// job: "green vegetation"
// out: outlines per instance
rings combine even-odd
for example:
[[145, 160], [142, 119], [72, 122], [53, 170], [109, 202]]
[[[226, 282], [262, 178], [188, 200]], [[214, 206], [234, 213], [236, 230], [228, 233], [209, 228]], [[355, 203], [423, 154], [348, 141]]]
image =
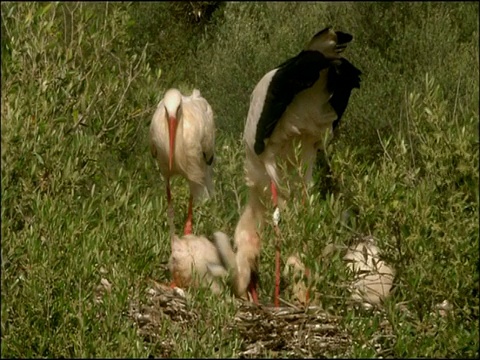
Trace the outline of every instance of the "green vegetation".
[[[370, 357], [378, 355], [370, 339], [380, 326], [380, 316], [347, 309], [345, 289], [336, 285], [346, 276], [337, 257], [328, 265], [317, 260], [328, 242], [346, 246], [356, 234], [373, 234], [386, 259], [396, 268], [395, 289], [383, 312], [393, 330], [386, 355], [390, 357], [479, 357], [479, 339], [478, 112], [479, 86], [479, 3], [347, 3], [245, 2], [221, 3], [41, 3], [1, 2], [2, 245], [1, 250], [2, 357], [130, 357], [165, 356], [161, 341], [144, 342], [127, 313], [132, 299], [144, 299], [149, 278], [165, 284], [171, 277], [164, 266], [169, 256], [165, 188], [148, 149], [148, 127], [156, 105], [170, 85], [188, 91], [198, 87], [215, 111], [217, 129], [216, 197], [196, 207], [194, 232], [210, 236], [217, 229], [232, 235], [246, 196], [243, 174], [241, 134], [248, 109], [250, 93], [263, 74], [299, 51], [315, 32], [330, 24], [355, 36], [345, 56], [363, 71], [361, 89], [354, 92], [336, 138], [326, 150], [331, 176], [320, 167], [316, 175], [319, 191], [313, 191], [307, 207], [294, 200], [283, 216], [283, 260], [298, 248], [308, 249], [307, 264], [322, 275], [317, 286], [332, 314], [346, 314], [340, 324], [354, 339], [345, 357]], [[162, 336], [172, 344], [167, 357], [238, 357], [245, 341], [239, 331], [224, 331], [236, 312], [235, 306], [199, 291], [190, 304], [201, 315], [186, 326], [165, 316], [161, 329]], [[266, 229], [261, 262], [261, 300], [269, 304], [273, 290], [274, 249], [272, 229]], [[188, 196], [186, 183], [178, 178], [173, 184], [177, 231], [182, 229]], [[453, 315], [443, 318], [429, 315], [443, 299], [453, 305]], [[102, 277], [113, 285], [100, 304], [94, 301]], [[347, 209], [354, 214], [345, 225], [341, 216]], [[329, 356], [320, 351], [310, 350], [311, 357]], [[408, 316], [398, 308], [400, 302], [410, 311]], [[286, 356], [265, 351], [261, 356]], [[326, 179], [336, 186], [330, 192]]]

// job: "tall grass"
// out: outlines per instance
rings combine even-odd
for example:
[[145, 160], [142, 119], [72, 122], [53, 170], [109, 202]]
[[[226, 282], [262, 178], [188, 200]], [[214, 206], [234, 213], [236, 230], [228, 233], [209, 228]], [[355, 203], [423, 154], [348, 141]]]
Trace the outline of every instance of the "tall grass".
[[[155, 108], [165, 89], [174, 85], [188, 91], [197, 86], [212, 105], [218, 130], [215, 198], [197, 206], [194, 227], [196, 233], [209, 235], [220, 229], [232, 235], [245, 198], [241, 136], [252, 89], [264, 73], [298, 52], [315, 32], [330, 24], [355, 36], [345, 55], [363, 71], [362, 88], [353, 94], [337, 139], [325, 150], [336, 192], [312, 192], [308, 207], [292, 200], [282, 219], [283, 257], [299, 249], [308, 254], [305, 262], [321, 275], [316, 287], [322, 294], [323, 307], [334, 313], [348, 313], [341, 325], [355, 338], [348, 356], [363, 357], [376, 355], [370, 335], [379, 330], [379, 315], [365, 315], [346, 309], [347, 289], [337, 285], [347, 277], [339, 257], [325, 263], [320, 256], [325, 244], [348, 245], [356, 234], [374, 234], [385, 258], [396, 267], [395, 290], [384, 309], [395, 336], [389, 354], [396, 357], [478, 357], [478, 261], [479, 232], [478, 223], [478, 4], [472, 3], [216, 3], [204, 2], [206, 17], [192, 18], [188, 10], [169, 3], [2, 3], [2, 91], [1, 95], [2, 137], [2, 244], [1, 249], [2, 357], [141, 357], [165, 355], [163, 341], [171, 342], [170, 357], [238, 357], [244, 340], [238, 332], [223, 331], [232, 321], [236, 307], [200, 292], [191, 305], [203, 315], [186, 327], [166, 317], [161, 328], [163, 340], [144, 343], [127, 314], [132, 299], [142, 299], [149, 279], [166, 282], [171, 277], [164, 266], [169, 255], [164, 186], [148, 150], [148, 126]], [[260, 297], [268, 303], [273, 292], [273, 233], [267, 228], [262, 249]], [[178, 178], [173, 184], [177, 229], [181, 229], [188, 197], [186, 183]], [[453, 305], [453, 315], [444, 319], [430, 315], [436, 304], [445, 300]], [[106, 278], [113, 286], [100, 303], [94, 301], [101, 278]], [[326, 180], [320, 168], [316, 176], [319, 187]], [[410, 316], [399, 310], [398, 303], [406, 303]], [[344, 214], [348, 209], [353, 215], [345, 225]]]

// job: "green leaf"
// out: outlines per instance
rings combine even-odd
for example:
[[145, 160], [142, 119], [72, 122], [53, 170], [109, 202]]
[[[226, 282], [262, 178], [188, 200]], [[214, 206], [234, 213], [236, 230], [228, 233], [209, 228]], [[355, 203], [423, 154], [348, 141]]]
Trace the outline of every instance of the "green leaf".
[[44, 161], [41, 155], [36, 152], [34, 152], [34, 154], [38, 161], [41, 165], [44, 165]]
[[40, 8], [37, 12], [35, 16], [38, 17], [43, 17], [44, 14], [49, 11], [52, 6], [54, 3], [51, 2], [44, 6]]

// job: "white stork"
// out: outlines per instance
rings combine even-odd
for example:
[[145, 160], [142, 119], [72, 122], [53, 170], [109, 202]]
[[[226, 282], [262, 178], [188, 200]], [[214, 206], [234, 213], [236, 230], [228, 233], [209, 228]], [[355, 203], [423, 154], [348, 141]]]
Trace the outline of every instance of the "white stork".
[[177, 174], [184, 177], [189, 181], [190, 193], [187, 219], [184, 229], [184, 235], [192, 233], [193, 200], [205, 195], [210, 196], [213, 192], [212, 167], [214, 159], [215, 127], [212, 110], [209, 104], [200, 94], [199, 90], [194, 89], [191, 96], [183, 96], [179, 90], [173, 88], [168, 90], [158, 105], [153, 117], [150, 128], [150, 134], [151, 154], [157, 161], [166, 183], [167, 198], [169, 211], [167, 215], [173, 219], [173, 211], [170, 187], [170, 178]]
[[[271, 190], [274, 208], [278, 206], [278, 194], [283, 202], [285, 196], [279, 191], [280, 179], [276, 160], [288, 160], [291, 164], [295, 164], [295, 144], [300, 143], [302, 148], [299, 162], [308, 165], [304, 178], [307, 183], [311, 183], [313, 167], [317, 152], [323, 145], [324, 136], [330, 134], [338, 124], [346, 108], [353, 88], [359, 88], [361, 72], [347, 60], [341, 54], [353, 37], [349, 34], [332, 29], [328, 27], [314, 36], [303, 51], [263, 76], [256, 86], [251, 96], [250, 106], [244, 132], [246, 151], [245, 167], [247, 184], [249, 188], [249, 199], [235, 230], [236, 264], [234, 287], [237, 296], [245, 297], [248, 288], [254, 302], [259, 302], [256, 291], [258, 260], [260, 249], [260, 237], [258, 233], [264, 220], [265, 207], [264, 202]], [[277, 246], [276, 259], [275, 305], [278, 306], [280, 274], [280, 252]]]

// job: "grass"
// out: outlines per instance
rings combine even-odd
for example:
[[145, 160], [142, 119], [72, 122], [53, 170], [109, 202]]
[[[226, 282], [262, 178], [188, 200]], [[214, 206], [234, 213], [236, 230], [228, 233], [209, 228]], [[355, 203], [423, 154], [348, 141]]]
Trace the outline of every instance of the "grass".
[[[262, 74], [297, 52], [318, 29], [330, 23], [356, 36], [346, 56], [364, 72], [361, 89], [353, 94], [337, 138], [325, 151], [333, 173], [329, 179], [321, 167], [316, 171], [317, 191], [312, 191], [307, 207], [294, 200], [282, 216], [283, 260], [297, 249], [306, 253], [306, 263], [321, 276], [315, 288], [322, 293], [322, 307], [341, 318], [338, 328], [350, 335], [351, 343], [339, 355], [353, 357], [479, 357], [478, 109], [478, 3], [414, 3], [226, 3], [216, 8], [211, 17], [197, 23], [174, 7], [177, 29], [162, 16], [162, 24], [174, 40], [156, 37], [156, 17], [166, 5], [151, 3], [2, 3], [2, 123], [2, 238], [1, 255], [2, 357], [239, 357], [252, 340], [232, 321], [239, 308], [222, 296], [219, 300], [202, 291], [193, 291], [186, 309], [197, 315], [184, 322], [162, 315], [157, 337], [145, 342], [128, 312], [133, 301], [146, 303], [152, 279], [162, 284], [171, 280], [165, 264], [169, 256], [165, 188], [148, 149], [148, 125], [164, 90], [172, 85], [187, 90], [198, 86], [216, 113], [217, 132], [216, 197], [196, 207], [194, 232], [209, 235], [218, 229], [232, 235], [246, 197], [241, 136], [251, 91]], [[346, 289], [340, 285], [348, 276], [339, 257], [324, 262], [320, 255], [328, 242], [347, 247], [357, 235], [374, 234], [385, 259], [396, 268], [395, 290], [378, 313], [350, 308]], [[267, 227], [262, 249], [260, 298], [266, 303], [272, 302], [274, 261], [273, 230]], [[177, 229], [182, 229], [188, 197], [186, 182], [179, 178], [173, 182]], [[186, 55], [172, 59], [159, 55], [163, 46], [171, 49], [183, 33], [188, 34], [181, 43]], [[447, 317], [432, 316], [436, 303], [451, 302], [454, 311]], [[99, 302], [95, 301], [102, 278], [112, 285]], [[291, 356], [286, 351], [264, 348], [258, 356]], [[320, 349], [305, 344], [312, 357], [330, 356]], [[342, 217], [347, 209], [352, 215], [346, 224]], [[378, 14], [379, 21], [372, 23], [371, 13]], [[148, 29], [140, 37], [138, 29]]]

